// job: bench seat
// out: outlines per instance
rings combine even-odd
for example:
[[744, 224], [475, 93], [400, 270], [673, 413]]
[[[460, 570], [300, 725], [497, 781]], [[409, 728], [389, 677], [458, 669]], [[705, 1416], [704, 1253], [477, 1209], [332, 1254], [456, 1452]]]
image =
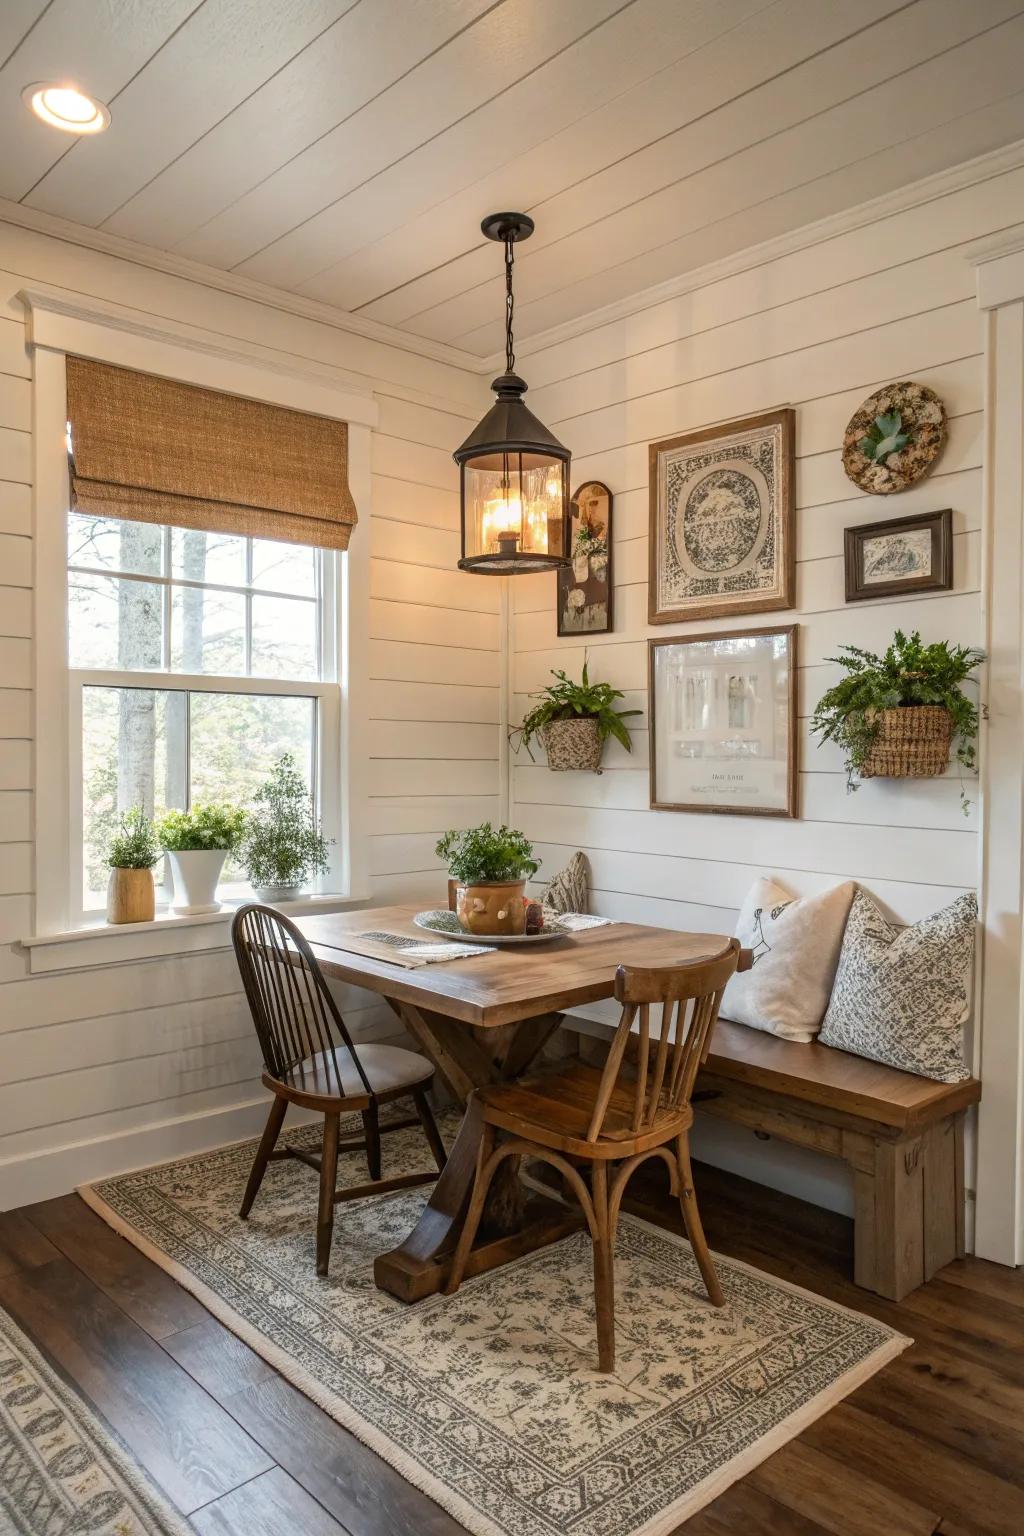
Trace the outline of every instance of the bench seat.
[[841, 1159], [852, 1169], [854, 1195], [856, 1283], [897, 1302], [964, 1251], [963, 1127], [966, 1110], [980, 1099], [981, 1084], [975, 1079], [947, 1086], [820, 1044], [799, 1044], [720, 1018], [698, 1084], [701, 1111], [743, 1126], [766, 1138], [775, 1137]]

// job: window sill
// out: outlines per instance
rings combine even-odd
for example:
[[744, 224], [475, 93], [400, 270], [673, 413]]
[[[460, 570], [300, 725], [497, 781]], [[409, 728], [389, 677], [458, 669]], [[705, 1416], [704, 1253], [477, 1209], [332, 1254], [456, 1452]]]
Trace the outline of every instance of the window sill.
[[[149, 923], [111, 925], [102, 920], [58, 933], [29, 936], [20, 941], [29, 954], [30, 973], [41, 974], [228, 948], [230, 944], [229, 924], [244, 899], [229, 899], [217, 913], [187, 916], [166, 912]], [[289, 915], [325, 913], [356, 909], [367, 905], [369, 898], [326, 894], [313, 894], [280, 904], [280, 910]]]

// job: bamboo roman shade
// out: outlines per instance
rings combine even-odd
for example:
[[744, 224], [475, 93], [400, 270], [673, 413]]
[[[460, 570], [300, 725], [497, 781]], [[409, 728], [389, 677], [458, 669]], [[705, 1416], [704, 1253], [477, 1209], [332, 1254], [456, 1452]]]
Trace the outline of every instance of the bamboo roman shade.
[[348, 485], [348, 428], [346, 423], [69, 355], [67, 359], [67, 401], [72, 443], [71, 505], [92, 514], [345, 550], [358, 515]]

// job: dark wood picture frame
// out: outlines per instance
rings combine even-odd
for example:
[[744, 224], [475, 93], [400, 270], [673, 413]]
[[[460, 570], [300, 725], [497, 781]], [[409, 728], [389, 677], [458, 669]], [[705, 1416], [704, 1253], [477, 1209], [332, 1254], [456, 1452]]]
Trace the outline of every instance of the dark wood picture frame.
[[564, 617], [569, 592], [582, 584], [577, 579], [572, 566], [558, 569], [556, 583], [556, 620], [558, 637], [578, 637], [612, 632], [614, 624], [614, 573], [613, 530], [614, 496], [608, 486], [599, 480], [589, 479], [579, 485], [570, 500], [569, 515], [565, 549], [571, 560], [580, 495], [589, 488], [594, 486], [604, 495], [607, 504], [606, 519], [606, 623], [600, 628], [575, 629], [565, 626]]
[[[727, 631], [707, 631], [696, 634], [686, 633], [648, 639], [648, 703], [649, 725], [650, 809], [659, 810], [799, 819], [799, 737], [797, 711], [798, 707], [798, 624], [763, 628], [745, 628]], [[670, 646], [698, 644], [728, 639], [755, 638], [782, 636], [786, 637], [788, 668], [787, 700], [788, 708], [787, 734], [786, 807], [765, 807], [665, 801], [659, 795], [657, 781], [657, 707], [655, 685], [655, 658], [659, 649]]]
[[[792, 609], [796, 601], [796, 544], [795, 473], [796, 411], [788, 407], [742, 418], [649, 445], [649, 556], [648, 621], [653, 625]], [[782, 438], [777, 505], [780, 552], [776, 558], [778, 592], [729, 595], [686, 601], [683, 606], [660, 608], [659, 562], [661, 547], [661, 456], [683, 448], [696, 447], [748, 431], [767, 430], [780, 427]]]
[[[846, 528], [844, 534], [845, 600], [849, 602], [905, 595], [921, 592], [952, 590], [953, 584], [953, 544], [952, 509], [944, 509], [936, 512], [880, 521]], [[928, 530], [931, 536], [931, 560], [929, 573], [921, 576], [897, 577], [887, 581], [866, 582], [864, 576], [864, 546], [870, 539]]]

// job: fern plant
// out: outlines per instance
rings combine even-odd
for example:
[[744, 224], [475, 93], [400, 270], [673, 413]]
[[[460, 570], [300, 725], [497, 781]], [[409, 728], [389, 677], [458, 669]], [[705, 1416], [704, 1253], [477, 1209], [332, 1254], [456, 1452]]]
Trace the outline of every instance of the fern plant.
[[[834, 741], [844, 753], [849, 789], [857, 789], [860, 772], [881, 729], [880, 712], [889, 709], [935, 705], [949, 712], [956, 741], [955, 759], [970, 773], [975, 769], [979, 708], [963, 691], [964, 682], [977, 683], [970, 675], [985, 658], [984, 651], [943, 641], [924, 645], [917, 630], [908, 637], [899, 630], [882, 657], [852, 644], [839, 646], [840, 654], [826, 659], [846, 669], [846, 676], [819, 699], [811, 719], [811, 730], [824, 741]], [[965, 815], [970, 806], [962, 787], [961, 796]]]
[[602, 744], [611, 736], [630, 752], [632, 744], [628, 727], [623, 723], [626, 717], [642, 713], [639, 709], [615, 710], [614, 703], [625, 695], [607, 683], [592, 683], [589, 678], [588, 663], [585, 655], [580, 683], [572, 681], [563, 670], [552, 670], [551, 675], [556, 679], [555, 683], [530, 696], [542, 701], [525, 715], [521, 726], [510, 729], [509, 738], [517, 751], [520, 742], [534, 761], [530, 743], [552, 721], [588, 717], [596, 721], [600, 740]]

